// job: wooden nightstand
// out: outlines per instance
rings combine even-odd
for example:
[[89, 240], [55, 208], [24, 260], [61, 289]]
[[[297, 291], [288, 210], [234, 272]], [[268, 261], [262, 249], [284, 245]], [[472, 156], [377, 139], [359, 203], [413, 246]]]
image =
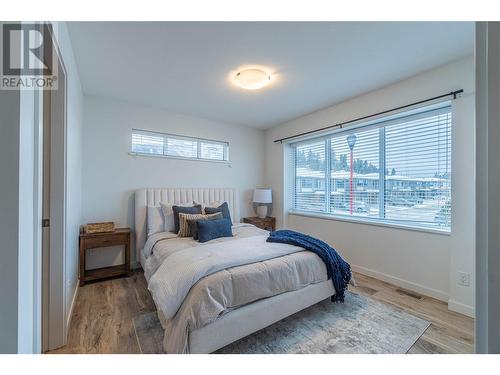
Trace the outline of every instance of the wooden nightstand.
[[252, 224], [259, 228], [266, 230], [273, 231], [276, 229], [276, 219], [273, 217], [260, 218], [258, 217], [245, 217], [247, 218], [243, 218], [243, 222], [246, 223]]
[[[130, 228], [119, 228], [112, 232], [100, 233], [81, 233], [79, 237], [79, 250], [80, 272], [80, 286], [84, 286], [85, 282], [123, 275], [128, 277], [130, 274]], [[123, 245], [125, 249], [125, 263], [121, 265], [106, 267], [97, 269], [87, 270], [85, 268], [85, 253], [87, 249], [115, 246], [118, 246]]]

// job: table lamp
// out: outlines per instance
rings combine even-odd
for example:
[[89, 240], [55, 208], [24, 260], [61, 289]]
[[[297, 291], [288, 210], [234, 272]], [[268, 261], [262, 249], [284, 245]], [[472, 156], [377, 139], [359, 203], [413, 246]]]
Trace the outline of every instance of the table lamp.
[[265, 218], [267, 215], [268, 208], [267, 204], [268, 204], [272, 203], [272, 190], [270, 189], [254, 189], [253, 196], [253, 202], [259, 205], [256, 207], [257, 216], [260, 218]]

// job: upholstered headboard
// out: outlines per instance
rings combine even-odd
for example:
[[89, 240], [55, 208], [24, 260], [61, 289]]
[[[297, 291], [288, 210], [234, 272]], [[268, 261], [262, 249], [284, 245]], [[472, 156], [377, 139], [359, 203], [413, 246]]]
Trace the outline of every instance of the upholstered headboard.
[[195, 201], [207, 204], [217, 201], [227, 201], [233, 222], [240, 222], [239, 201], [238, 190], [230, 188], [146, 188], [135, 191], [135, 227], [136, 249], [137, 259], [140, 259], [139, 252], [143, 248], [147, 238], [147, 206], [153, 206], [157, 205], [161, 202], [176, 204]]

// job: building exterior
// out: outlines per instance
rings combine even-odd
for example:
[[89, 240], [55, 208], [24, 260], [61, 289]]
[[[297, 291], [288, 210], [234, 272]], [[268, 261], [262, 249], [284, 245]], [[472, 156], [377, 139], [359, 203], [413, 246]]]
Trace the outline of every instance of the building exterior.
[[[424, 200], [441, 199], [449, 199], [450, 189], [450, 179], [435, 177], [414, 177], [398, 175], [385, 175], [384, 181], [378, 173], [353, 173], [353, 186], [355, 206], [355, 211], [366, 211], [373, 207], [378, 207], [381, 196], [380, 188], [381, 182], [385, 182], [384, 198], [387, 205], [410, 207], [423, 202]], [[326, 183], [325, 172], [306, 168], [296, 168], [296, 196], [298, 201], [314, 205], [318, 205], [319, 211], [324, 211]], [[331, 172], [330, 189], [330, 201], [331, 211], [338, 209], [347, 209], [350, 202], [350, 172], [343, 170]]]

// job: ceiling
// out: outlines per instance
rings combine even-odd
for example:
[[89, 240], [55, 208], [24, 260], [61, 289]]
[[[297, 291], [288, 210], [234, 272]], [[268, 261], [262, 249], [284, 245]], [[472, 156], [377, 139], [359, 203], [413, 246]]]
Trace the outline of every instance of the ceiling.
[[[356, 22], [303, 23], [217, 22], [69, 22], [68, 25], [83, 89], [86, 94], [113, 98], [232, 124], [266, 128], [289, 120], [472, 54], [474, 46], [474, 26], [472, 22]], [[272, 84], [260, 90], [247, 91], [232, 85], [231, 74], [236, 68], [255, 63], [268, 67], [274, 73]]]

